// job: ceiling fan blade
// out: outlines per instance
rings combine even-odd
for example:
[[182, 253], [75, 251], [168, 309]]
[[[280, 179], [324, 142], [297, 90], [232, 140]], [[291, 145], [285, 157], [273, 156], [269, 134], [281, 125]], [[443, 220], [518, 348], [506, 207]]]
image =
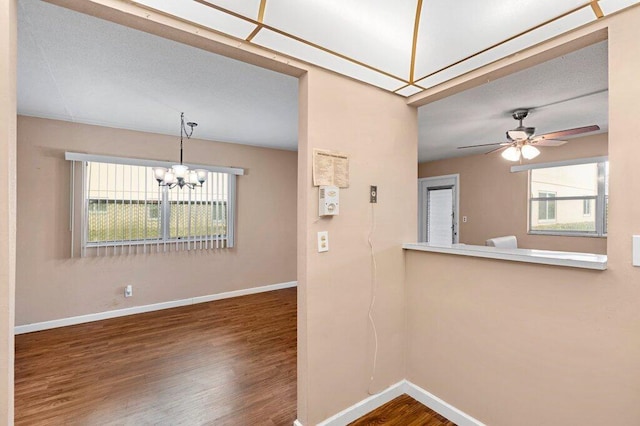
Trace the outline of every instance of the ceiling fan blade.
[[539, 146], [554, 147], [563, 145], [567, 143], [568, 141], [563, 140], [551, 139], [537, 139], [537, 138], [530, 142], [532, 145]]
[[506, 149], [507, 148], [512, 145], [510, 144], [502, 146], [501, 146], [494, 149], [485, 153], [485, 155], [489, 154]]
[[598, 125], [591, 125], [593, 126], [588, 126], [558, 131], [536, 136], [536, 139], [544, 139], [544, 140], [561, 138], [574, 135], [596, 131], [601, 129]]
[[476, 145], [466, 146], [457, 147], [457, 149], [462, 149], [479, 147], [488, 146], [502, 145], [502, 146], [511, 144], [509, 143], [511, 142], [499, 142], [501, 143], [496, 143], [480, 144]]

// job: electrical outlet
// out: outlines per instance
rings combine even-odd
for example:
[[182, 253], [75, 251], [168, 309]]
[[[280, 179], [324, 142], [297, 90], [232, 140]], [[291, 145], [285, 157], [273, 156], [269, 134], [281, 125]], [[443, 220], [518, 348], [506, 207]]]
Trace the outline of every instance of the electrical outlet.
[[317, 243], [318, 247], [318, 252], [325, 252], [329, 251], [328, 231], [322, 231], [317, 233], [317, 237], [318, 239]]
[[125, 288], [124, 292], [124, 296], [127, 297], [131, 297], [133, 294], [132, 285], [127, 285]]
[[370, 203], [377, 203], [377, 186], [370, 185]]
[[462, 219], [463, 219], [463, 223], [467, 223], [468, 219], [467, 220], [467, 216], [463, 216]]

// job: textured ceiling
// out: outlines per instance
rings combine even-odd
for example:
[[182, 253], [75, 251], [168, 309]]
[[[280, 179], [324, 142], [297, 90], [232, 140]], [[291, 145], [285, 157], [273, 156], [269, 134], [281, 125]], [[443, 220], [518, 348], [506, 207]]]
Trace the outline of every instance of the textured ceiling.
[[419, 162], [488, 152], [491, 148], [486, 147], [458, 150], [457, 146], [462, 146], [506, 141], [505, 132], [519, 124], [511, 117], [511, 112], [517, 109], [533, 109], [524, 121], [524, 125], [536, 127], [536, 134], [596, 124], [605, 132], [608, 128], [608, 103], [607, 42], [601, 42], [566, 55], [472, 89], [432, 103], [419, 108]]
[[634, 4], [640, 0], [457, 0], [453, 2], [449, 0], [250, 0], [244, 1], [222, 0], [136, 0], [132, 2], [147, 8], [152, 12], [174, 15], [191, 22], [317, 65], [402, 95], [409, 96], [561, 34]]
[[161, 38], [36, 0], [20, 0], [18, 15], [18, 110], [20, 114], [173, 135], [180, 135], [180, 112], [185, 112], [186, 119], [199, 123], [193, 136], [198, 138], [293, 150], [297, 149], [297, 79]]

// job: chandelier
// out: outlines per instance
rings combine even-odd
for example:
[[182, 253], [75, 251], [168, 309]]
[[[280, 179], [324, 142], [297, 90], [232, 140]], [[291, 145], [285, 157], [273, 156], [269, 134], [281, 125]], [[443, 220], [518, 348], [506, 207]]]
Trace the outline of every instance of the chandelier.
[[[183, 165], [183, 137], [190, 139], [193, 133], [193, 129], [197, 126], [197, 123], [191, 122], [187, 122], [185, 127], [184, 113], [181, 113], [180, 158], [180, 164], [173, 165], [170, 169], [159, 167], [153, 167], [154, 175], [160, 186], [166, 186], [171, 189], [177, 186], [180, 188], [186, 186], [191, 189], [201, 186], [206, 180], [208, 171], [203, 169], [190, 170], [187, 166]], [[187, 130], [186, 126], [191, 129]]]

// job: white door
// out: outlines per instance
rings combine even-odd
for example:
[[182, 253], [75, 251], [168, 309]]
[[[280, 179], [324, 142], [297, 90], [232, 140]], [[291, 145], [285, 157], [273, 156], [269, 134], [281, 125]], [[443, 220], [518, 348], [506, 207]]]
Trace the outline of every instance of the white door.
[[459, 239], [458, 232], [458, 213], [459, 175], [447, 175], [435, 177], [419, 179], [419, 230], [418, 241], [439, 244], [447, 244], [458, 243]]
[[451, 244], [455, 241], [453, 220], [454, 216], [453, 205], [453, 187], [439, 188], [428, 189], [427, 194], [427, 241], [434, 244]]

